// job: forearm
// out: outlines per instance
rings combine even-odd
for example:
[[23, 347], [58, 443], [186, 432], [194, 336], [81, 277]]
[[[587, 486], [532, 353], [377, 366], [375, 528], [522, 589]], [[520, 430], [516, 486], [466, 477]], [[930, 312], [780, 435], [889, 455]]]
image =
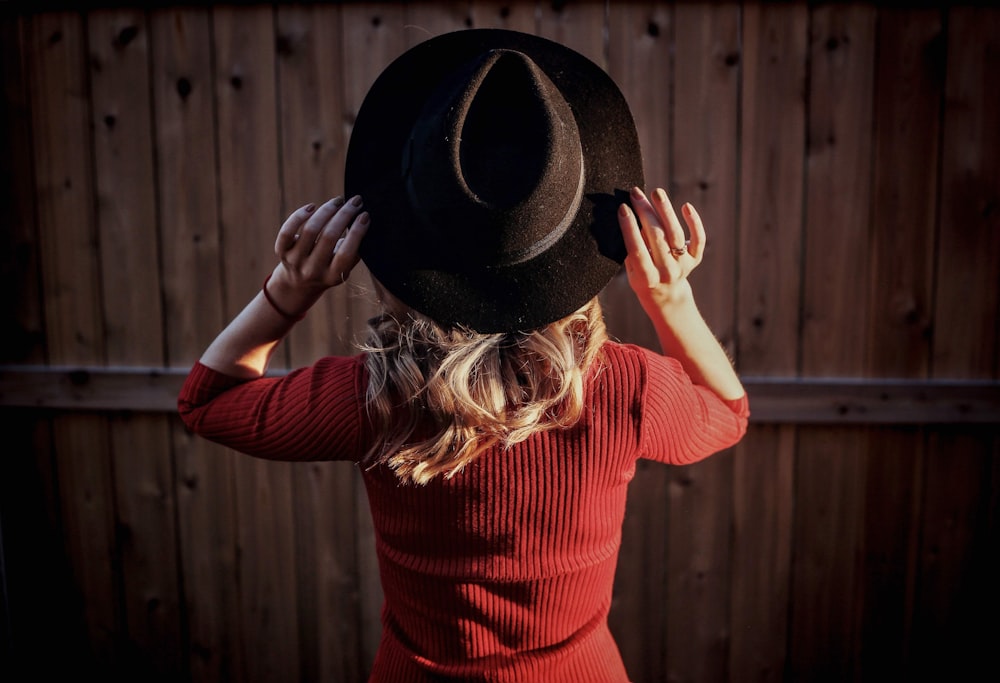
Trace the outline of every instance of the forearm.
[[294, 321], [278, 312], [266, 299], [261, 290], [207, 348], [200, 359], [203, 364], [223, 374], [244, 379], [256, 379], [265, 373], [275, 350], [294, 325]]
[[694, 382], [709, 389], [727, 401], [744, 397], [745, 392], [729, 358], [701, 315], [696, 305], [688, 276], [702, 260], [707, 239], [700, 217], [690, 204], [683, 205], [683, 214], [690, 231], [690, 240], [685, 240], [685, 233], [663, 189], [655, 190], [651, 201], [639, 188], [633, 188], [630, 195], [635, 211], [623, 202], [619, 209], [619, 222], [628, 253], [625, 264], [630, 285], [654, 326], [664, 353], [677, 359]]
[[704, 386], [726, 401], [740, 398], [745, 394], [745, 390], [727, 354], [700, 313], [692, 295], [679, 300], [658, 306], [650, 302], [644, 306], [652, 322], [664, 354], [676, 358], [682, 365], [694, 383]]
[[359, 262], [358, 249], [368, 226], [368, 213], [361, 213], [361, 197], [355, 197], [347, 204], [339, 196], [317, 208], [312, 203], [292, 213], [279, 230], [275, 246], [276, 253], [281, 260], [256, 296], [216, 338], [205, 351], [200, 360], [206, 366], [226, 375], [243, 379], [254, 379], [263, 375], [278, 344], [328, 288], [344, 284], [351, 270]]

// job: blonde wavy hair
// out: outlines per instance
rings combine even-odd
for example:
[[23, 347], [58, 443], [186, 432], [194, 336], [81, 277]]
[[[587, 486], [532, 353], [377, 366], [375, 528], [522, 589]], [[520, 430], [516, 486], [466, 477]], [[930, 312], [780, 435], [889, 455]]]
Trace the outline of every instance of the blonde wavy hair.
[[367, 340], [361, 345], [370, 378], [366, 398], [367, 409], [379, 437], [365, 457], [365, 465], [387, 464], [402, 481], [424, 485], [440, 474], [449, 479], [494, 445], [508, 447], [544, 430], [573, 426], [584, 409], [584, 382], [608, 337], [599, 301], [596, 297], [574, 313], [543, 328], [529, 332], [482, 334], [460, 326], [446, 327], [408, 308], [387, 306], [385, 312], [369, 321]]

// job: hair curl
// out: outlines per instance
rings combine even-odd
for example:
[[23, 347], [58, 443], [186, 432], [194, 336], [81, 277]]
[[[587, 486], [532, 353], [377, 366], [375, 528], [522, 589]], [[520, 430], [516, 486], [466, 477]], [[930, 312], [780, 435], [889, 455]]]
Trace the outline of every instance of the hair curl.
[[573, 426], [583, 412], [584, 381], [608, 336], [597, 297], [572, 314], [535, 331], [484, 335], [460, 326], [445, 327], [410, 309], [393, 315], [389, 310], [370, 320], [367, 339], [362, 345], [370, 378], [366, 398], [367, 408], [379, 437], [365, 457], [366, 465], [388, 464], [402, 481], [425, 484], [440, 474], [450, 478], [495, 444], [506, 448], [544, 430]]

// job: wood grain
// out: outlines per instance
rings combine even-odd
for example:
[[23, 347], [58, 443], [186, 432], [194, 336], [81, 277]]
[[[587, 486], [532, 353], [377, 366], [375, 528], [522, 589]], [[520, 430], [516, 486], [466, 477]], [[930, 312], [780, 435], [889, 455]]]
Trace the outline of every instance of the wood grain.
[[[231, 318], [253, 297], [276, 262], [272, 247], [281, 218], [274, 17], [272, 6], [213, 7], [212, 17], [218, 130], [221, 240], [225, 260], [224, 277], [226, 318]], [[292, 469], [288, 464], [244, 458], [234, 461], [236, 528], [239, 618], [236, 658], [233, 668], [237, 680], [266, 682], [278, 678], [298, 679], [301, 665], [296, 572]]]
[[[26, 24], [27, 71], [32, 84], [30, 104], [33, 122], [34, 183], [39, 201], [37, 216], [45, 315], [47, 356], [50, 362], [102, 364], [105, 359], [99, 259], [96, 249], [95, 193], [86, 60], [86, 22], [81, 14], [62, 12], [30, 17]], [[116, 548], [108, 419], [101, 415], [62, 415], [52, 420], [52, 487], [59, 492], [59, 526], [72, 576], [73, 602], [67, 607], [68, 618], [82, 624], [83, 632], [72, 634], [86, 656], [81, 662], [81, 669], [112, 667], [118, 660], [116, 637], [123, 627], [119, 615], [118, 584], [112, 571]], [[76, 651], [77, 642], [66, 645]]]
[[[6, 342], [0, 369], [0, 409], [11, 434], [0, 480], [5, 602], [0, 601], [0, 653], [52, 680], [88, 674], [119, 680], [365, 680], [379, 642], [382, 597], [364, 483], [350, 465], [256, 462], [191, 435], [174, 413], [179, 383], [206, 345], [257, 291], [274, 264], [273, 235], [291, 208], [341, 191], [343, 154], [361, 100], [380, 71], [405, 49], [442, 32], [495, 25], [554, 38], [596, 60], [624, 90], [638, 124], [648, 183], [700, 208], [710, 234], [708, 255], [693, 277], [701, 310], [735, 361], [752, 399], [750, 434], [735, 448], [687, 469], [640, 464], [630, 494], [610, 621], [633, 680], [749, 681], [968, 678], [991, 664], [987, 624], [996, 607], [997, 492], [1000, 488], [1000, 244], [997, 220], [997, 9], [941, 3], [909, 6], [782, 3], [447, 1], [82, 7], [13, 5], [0, 14], [3, 89], [0, 230], [9, 251], [0, 262]], [[275, 375], [329, 353], [348, 353], [374, 309], [363, 267], [347, 287], [334, 290], [278, 350]], [[656, 338], [622, 277], [601, 294], [613, 336], [655, 348]]]

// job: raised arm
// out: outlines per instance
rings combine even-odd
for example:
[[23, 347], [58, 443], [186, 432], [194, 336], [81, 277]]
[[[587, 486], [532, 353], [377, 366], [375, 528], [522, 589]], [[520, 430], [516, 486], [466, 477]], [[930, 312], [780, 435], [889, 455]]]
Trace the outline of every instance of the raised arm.
[[346, 203], [339, 196], [316, 208], [312, 203], [292, 213], [281, 227], [275, 241], [275, 252], [281, 260], [258, 294], [214, 340], [202, 355], [201, 363], [223, 374], [244, 379], [254, 379], [262, 376], [277, 345], [326, 289], [342, 284], [359, 260], [358, 250], [368, 226], [368, 214], [363, 212], [361, 197], [356, 197]]
[[635, 212], [625, 203], [619, 208], [619, 222], [628, 252], [625, 263], [629, 284], [654, 326], [664, 354], [678, 359], [694, 382], [706, 387], [725, 400], [739, 399], [746, 393], [729, 358], [698, 310], [688, 276], [702, 261], [706, 244], [706, 233], [699, 216], [690, 204], [684, 204], [682, 211], [691, 235], [689, 242], [664, 190], [657, 188], [649, 199], [640, 188], [632, 188], [631, 199]]

